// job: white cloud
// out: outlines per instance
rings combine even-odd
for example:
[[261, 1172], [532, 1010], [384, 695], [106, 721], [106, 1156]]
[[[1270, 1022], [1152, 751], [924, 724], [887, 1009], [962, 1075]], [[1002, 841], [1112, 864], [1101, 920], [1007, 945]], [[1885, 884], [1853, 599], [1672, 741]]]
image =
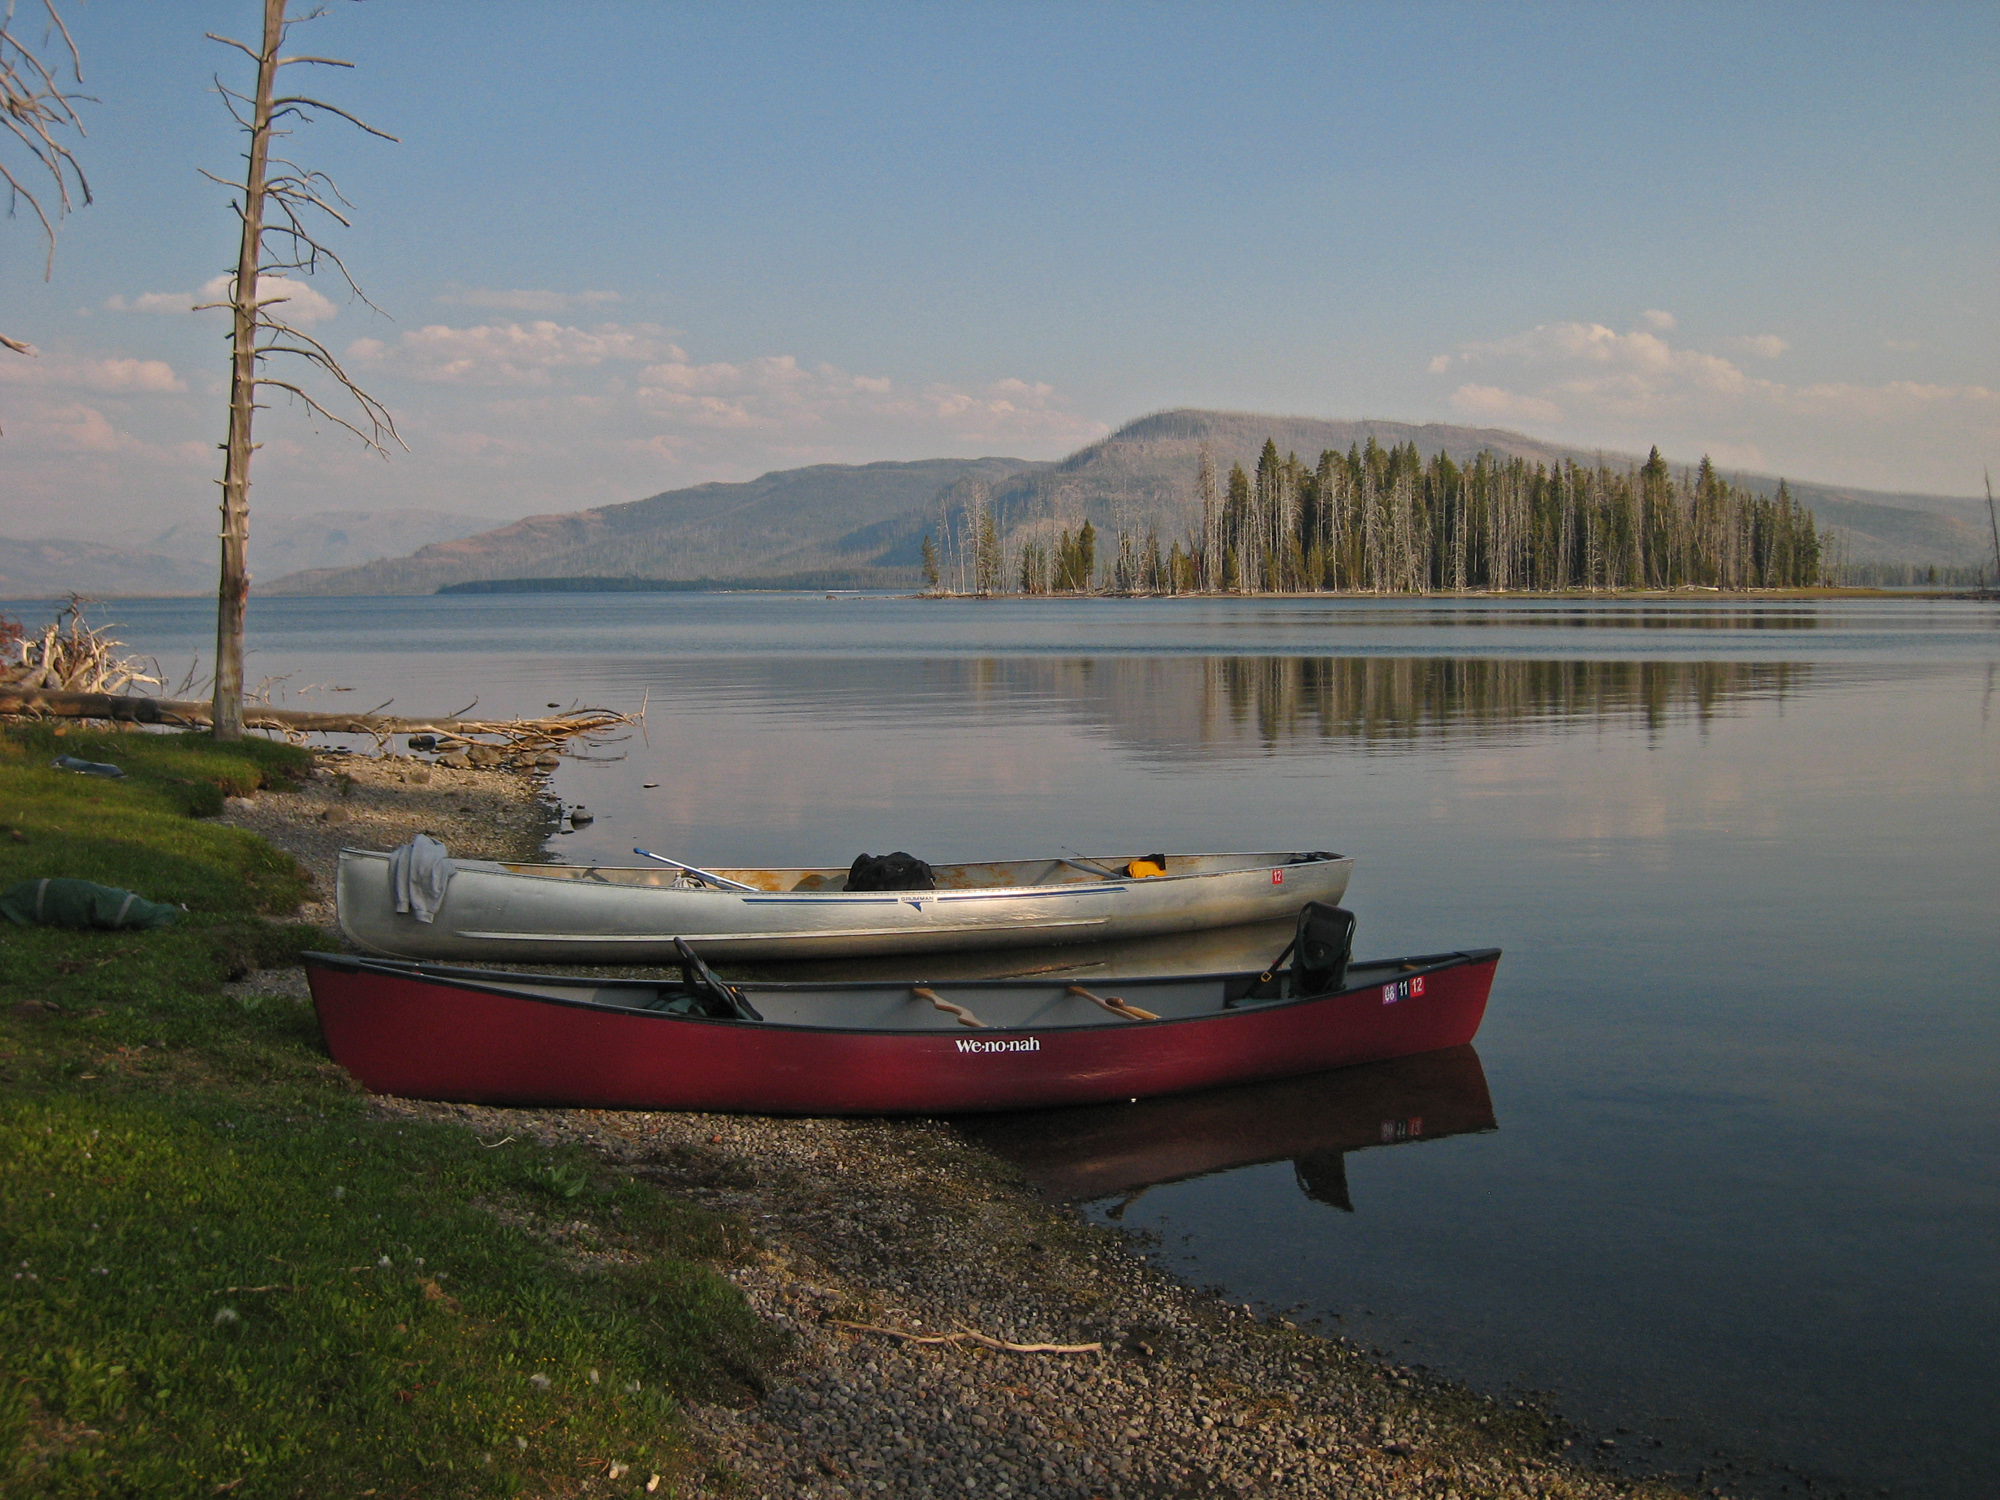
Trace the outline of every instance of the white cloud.
[[[839, 442], [842, 434], [887, 427], [959, 441], [1021, 439], [1087, 442], [1104, 433], [1103, 425], [1075, 417], [1051, 385], [1007, 377], [975, 389], [939, 384], [907, 388], [888, 376], [856, 374], [827, 363], [807, 366], [791, 354], [775, 354], [730, 361], [698, 361], [655, 324], [604, 324], [588, 328], [539, 320], [465, 327], [434, 325], [404, 332], [396, 340], [358, 339], [346, 351], [354, 365], [427, 383], [475, 388], [515, 388], [527, 400], [536, 392], [595, 419], [640, 429], [620, 441], [652, 446], [647, 451], [685, 453], [693, 432], [761, 434], [790, 441]], [[547, 407], [511, 408], [514, 417], [532, 421], [548, 421]]]
[[1562, 415], [1557, 407], [1545, 399], [1513, 392], [1491, 385], [1467, 383], [1455, 390], [1450, 397], [1451, 405], [1463, 414], [1485, 420], [1530, 421], [1555, 421]]
[[[1000, 453], [1052, 459], [1105, 435], [1106, 425], [1079, 414], [1055, 385], [1018, 372], [971, 381], [909, 380], [881, 370], [855, 371], [781, 351], [701, 358], [664, 328], [647, 324], [502, 317], [461, 326], [443, 323], [342, 342], [349, 370], [389, 405], [412, 451], [382, 463], [282, 401], [258, 416], [257, 504], [276, 511], [304, 511], [366, 495], [368, 506], [415, 504], [527, 515], [619, 502], [706, 480], [742, 480], [776, 468]], [[200, 394], [206, 370], [186, 397], [133, 399], [179, 377], [163, 363], [102, 357], [61, 366], [65, 389], [41, 374], [20, 374], [42, 361], [14, 360], [4, 392], [9, 483], [0, 489], [0, 532], [36, 524], [52, 507], [85, 504], [120, 515], [211, 506], [214, 425], [223, 409]]]
[[[160, 315], [191, 314], [228, 298], [235, 277], [229, 274], [215, 276], [194, 292], [145, 292], [129, 298], [116, 294], [103, 304], [108, 311]], [[339, 313], [339, 307], [306, 281], [277, 275], [258, 278], [258, 300], [277, 304], [280, 315], [288, 321], [302, 327], [330, 320]]]
[[452, 284], [437, 296], [437, 301], [451, 305], [520, 313], [557, 313], [618, 303], [623, 299], [617, 291], [589, 290], [571, 293], [534, 289], [502, 289], [470, 288]]
[[[1599, 323], [1545, 323], [1504, 338], [1465, 344], [1428, 362], [1431, 375], [1465, 372], [1447, 400], [1456, 411], [1476, 419], [1535, 423], [1546, 436], [1643, 452], [1650, 442], [1682, 455], [1708, 451], [1733, 467], [1776, 465], [1792, 473], [1895, 488], [1966, 488], [1939, 477], [1939, 450], [1976, 454], [2000, 447], [2000, 393], [1978, 385], [1899, 381], [1875, 386], [1837, 380], [1798, 385], [1755, 375], [1721, 354], [1674, 344], [1657, 318], [1647, 314], [1642, 326], [1622, 333]], [[1769, 334], [1727, 340], [1725, 346], [1762, 359], [1775, 359], [1790, 349], [1783, 337]], [[1482, 379], [1464, 380], [1475, 369]]]
[[110, 394], [147, 394], [185, 391], [186, 386], [166, 361], [129, 358], [97, 359], [47, 355], [30, 360], [8, 359], [0, 363], [0, 382], [27, 386], [79, 388]]
[[392, 343], [370, 338], [355, 341], [346, 352], [357, 362], [377, 365], [406, 378], [438, 383], [497, 386], [549, 384], [553, 371], [596, 367], [609, 363], [638, 363], [664, 356], [685, 358], [665, 337], [665, 330], [649, 325], [603, 325], [589, 330], [545, 320], [525, 324], [515, 323], [456, 328], [440, 324], [407, 331]]
[[1673, 331], [1677, 324], [1676, 316], [1668, 311], [1653, 309], [1642, 312], [1641, 319], [1650, 329], [1659, 332]]
[[1790, 349], [1789, 342], [1780, 336], [1769, 334], [1730, 338], [1724, 341], [1728, 347], [1759, 358], [1768, 359], [1778, 358]]
[[[260, 304], [274, 303], [274, 314], [295, 325], [306, 326], [329, 320], [338, 315], [339, 307], [308, 283], [296, 279], [274, 275], [258, 277], [257, 298]], [[197, 301], [204, 304], [211, 304], [228, 298], [234, 277], [223, 274], [202, 285]]]
[[145, 292], [128, 299], [121, 295], [114, 295], [107, 299], [104, 306], [108, 311], [164, 315], [192, 313], [196, 299], [194, 294], [186, 292]]

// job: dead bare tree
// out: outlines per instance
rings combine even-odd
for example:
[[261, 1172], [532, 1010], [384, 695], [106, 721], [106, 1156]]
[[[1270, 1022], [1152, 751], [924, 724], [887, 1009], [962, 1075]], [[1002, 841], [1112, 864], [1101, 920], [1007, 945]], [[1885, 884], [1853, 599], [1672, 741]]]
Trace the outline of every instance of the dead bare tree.
[[[0, 116], [15, 146], [28, 157], [18, 169], [0, 156], [0, 179], [8, 188], [10, 218], [24, 202], [36, 218], [46, 244], [44, 279], [51, 275], [57, 224], [78, 206], [92, 202], [92, 191], [67, 139], [85, 135], [76, 104], [95, 101], [64, 86], [60, 61], [53, 68], [16, 33], [14, 1], [9, 0], [0, 16]], [[68, 75], [81, 85], [80, 55], [51, 0], [42, 0], [48, 20], [41, 51], [58, 35], [68, 55]], [[0, 333], [0, 346], [27, 356], [37, 352], [28, 342]], [[46, 206], [37, 188], [52, 195]]]
[[[387, 409], [352, 380], [328, 347], [275, 312], [291, 295], [265, 282], [289, 270], [306, 276], [330, 265], [356, 299], [373, 308], [339, 256], [320, 239], [326, 219], [346, 228], [348, 204], [328, 176], [272, 154], [272, 140], [290, 135], [286, 121], [311, 122], [314, 111], [325, 111], [384, 141], [396, 139], [337, 106], [303, 95], [279, 95], [276, 88], [279, 69], [292, 65], [354, 66], [336, 58], [279, 55], [290, 28], [323, 13], [317, 10], [288, 20], [285, 0], [265, 0], [261, 48], [209, 33], [210, 39], [241, 52], [258, 65], [254, 97], [215, 81], [217, 90], [248, 141], [241, 181], [203, 174], [242, 195], [234, 205], [241, 222], [239, 257], [226, 301], [209, 305], [232, 313], [232, 370], [223, 493], [213, 725], [216, 739], [239, 740], [243, 730], [243, 631], [249, 583], [246, 560], [252, 427], [260, 389], [284, 391], [313, 415], [346, 429], [371, 450], [386, 456], [388, 441], [404, 446]], [[359, 409], [354, 421], [333, 412], [295, 380], [264, 373], [268, 362], [283, 357], [302, 362], [301, 378], [316, 372], [332, 380]]]

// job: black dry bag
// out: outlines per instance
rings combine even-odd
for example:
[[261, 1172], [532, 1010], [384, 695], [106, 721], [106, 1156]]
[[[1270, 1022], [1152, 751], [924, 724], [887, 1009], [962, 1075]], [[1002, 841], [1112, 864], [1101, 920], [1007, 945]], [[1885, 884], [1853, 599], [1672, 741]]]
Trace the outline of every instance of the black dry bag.
[[1356, 917], [1346, 909], [1310, 901], [1300, 911], [1295, 938], [1291, 987], [1295, 996], [1316, 996], [1331, 993], [1345, 987], [1347, 967], [1351, 959]]
[[845, 889], [853, 892], [878, 891], [934, 890], [937, 886], [931, 865], [905, 852], [899, 851], [885, 856], [872, 856], [865, 853], [857, 857], [851, 866]]

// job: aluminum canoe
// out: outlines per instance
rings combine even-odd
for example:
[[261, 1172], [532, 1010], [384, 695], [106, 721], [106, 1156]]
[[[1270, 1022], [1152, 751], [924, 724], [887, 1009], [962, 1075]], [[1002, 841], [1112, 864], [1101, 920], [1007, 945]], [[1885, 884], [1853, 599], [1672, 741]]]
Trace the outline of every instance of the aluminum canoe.
[[752, 890], [716, 889], [668, 867], [537, 865], [458, 859], [431, 923], [395, 910], [388, 853], [345, 849], [339, 859], [337, 905], [340, 930], [366, 952], [403, 958], [566, 963], [673, 962], [675, 937], [690, 941], [708, 958], [725, 961], [848, 957], [1096, 942], [1285, 920], [1309, 901], [1338, 904], [1347, 887], [1353, 860], [1324, 853], [1219, 853], [1166, 856], [1163, 876], [1132, 877], [1126, 868], [1146, 855], [1061, 858], [938, 866], [933, 891], [848, 892], [845, 869], [714, 868], [713, 873]]
[[1289, 997], [1289, 973], [1204, 975], [1097, 981], [1087, 988], [1062, 979], [1006, 979], [921, 983], [743, 984], [734, 988], [755, 1018], [715, 1019], [666, 1011], [686, 985], [668, 980], [605, 980], [438, 967], [349, 955], [306, 954], [305, 961], [322, 1032], [331, 1056], [371, 1092], [491, 1104], [808, 1114], [944, 1114], [1101, 1103], [1284, 1077], [1463, 1045], [1480, 1025], [1500, 953], [1484, 949], [1349, 965], [1342, 988], [1324, 995]]

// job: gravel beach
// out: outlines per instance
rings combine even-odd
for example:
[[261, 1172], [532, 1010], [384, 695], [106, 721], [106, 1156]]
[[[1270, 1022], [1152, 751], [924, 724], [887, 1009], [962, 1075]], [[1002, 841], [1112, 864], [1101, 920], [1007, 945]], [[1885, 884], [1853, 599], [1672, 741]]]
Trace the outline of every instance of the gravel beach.
[[[755, 1248], [730, 1274], [757, 1312], [794, 1335], [792, 1354], [751, 1405], [691, 1407], [689, 1421], [711, 1460], [736, 1477], [721, 1493], [750, 1497], [1239, 1497], [1669, 1497], [1690, 1492], [1613, 1473], [1610, 1450], [1584, 1449], [1549, 1415], [1526, 1404], [1502, 1403], [1175, 1281], [1146, 1263], [1136, 1244], [1040, 1197], [1017, 1171], [940, 1121], [799, 1119], [575, 1110], [511, 1110], [379, 1099], [383, 1112], [461, 1121], [487, 1141], [581, 1145], [613, 1169], [742, 1219]], [[331, 924], [332, 863], [341, 845], [390, 847], [422, 828], [459, 853], [487, 857], [532, 856], [551, 827], [551, 805], [531, 778], [510, 772], [445, 769], [398, 757], [322, 756], [320, 774], [302, 791], [233, 800], [223, 817], [294, 853], [317, 877], [323, 902], [302, 915]], [[574, 1223], [557, 1232], [576, 1247], [617, 1244], [617, 1226]], [[255, 975], [238, 988], [303, 995], [301, 973]], [[994, 1344], [1100, 1346], [1084, 1352], [1016, 1352]]]

